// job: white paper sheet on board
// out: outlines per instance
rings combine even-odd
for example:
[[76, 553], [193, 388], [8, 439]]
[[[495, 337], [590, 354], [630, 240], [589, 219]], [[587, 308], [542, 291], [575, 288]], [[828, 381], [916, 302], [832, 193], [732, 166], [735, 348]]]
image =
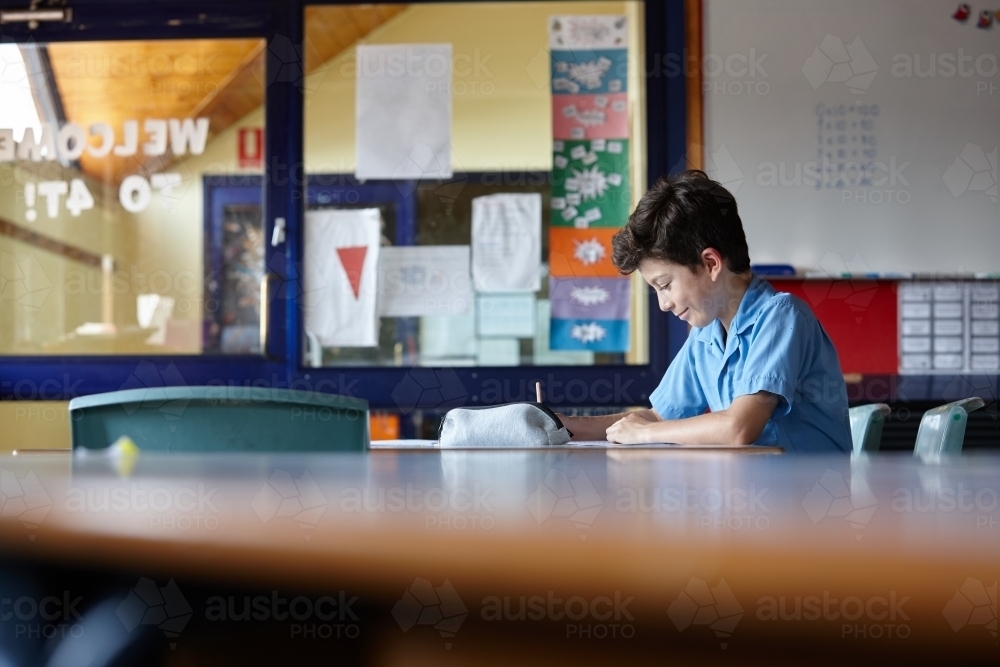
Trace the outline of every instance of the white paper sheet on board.
[[470, 312], [473, 297], [470, 276], [470, 259], [469, 246], [395, 246], [382, 248], [379, 263], [378, 281], [380, 298], [380, 315], [388, 317], [408, 317], [428, 315], [456, 315]]
[[549, 16], [549, 45], [552, 50], [614, 49], [627, 47], [627, 23], [625, 15], [563, 15], [565, 16]]
[[378, 345], [377, 273], [380, 245], [381, 218], [378, 208], [369, 209], [308, 211], [305, 215], [304, 328], [315, 335], [324, 347], [373, 347]]
[[419, 349], [421, 361], [438, 364], [444, 360], [473, 362], [477, 353], [474, 316], [471, 310], [465, 315], [455, 315], [424, 316], [420, 318]]
[[478, 294], [476, 298], [476, 315], [477, 335], [481, 337], [530, 338], [534, 336], [536, 328], [535, 316], [536, 311], [534, 294], [518, 294]]
[[410, 179], [451, 177], [451, 44], [357, 45], [356, 108], [356, 145], [357, 157], [356, 176], [360, 179]]
[[472, 273], [474, 286], [477, 292], [534, 292], [540, 289], [541, 263], [541, 195], [536, 193], [522, 194], [502, 193], [472, 199]]
[[520, 362], [520, 344], [517, 338], [487, 338], [478, 340], [477, 365], [482, 366], [518, 366]]

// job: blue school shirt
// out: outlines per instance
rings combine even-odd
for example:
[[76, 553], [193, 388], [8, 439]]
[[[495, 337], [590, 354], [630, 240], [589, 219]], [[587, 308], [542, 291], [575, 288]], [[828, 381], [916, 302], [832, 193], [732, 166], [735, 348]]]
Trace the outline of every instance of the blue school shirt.
[[768, 282], [754, 276], [732, 321], [728, 338], [723, 343], [723, 326], [718, 318], [704, 328], [694, 328], [650, 398], [653, 409], [664, 419], [679, 419], [728, 408], [736, 397], [767, 391], [779, 396], [779, 404], [754, 445], [778, 445], [790, 452], [850, 452], [852, 448], [846, 389], [835, 348], [821, 325], [803, 301], [789, 294], [776, 292]]

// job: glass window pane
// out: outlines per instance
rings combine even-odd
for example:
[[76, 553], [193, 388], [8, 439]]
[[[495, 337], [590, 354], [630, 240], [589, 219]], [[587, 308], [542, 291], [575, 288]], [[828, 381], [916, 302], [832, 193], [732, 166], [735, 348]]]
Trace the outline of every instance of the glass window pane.
[[[309, 207], [305, 220], [305, 365], [577, 365], [649, 363], [646, 285], [635, 278], [621, 278], [610, 263], [610, 237], [625, 221], [645, 182], [642, 2], [467, 3], [311, 6], [306, 9], [305, 152]], [[395, 211], [390, 224], [383, 211]]]
[[258, 353], [259, 287], [263, 265], [261, 174], [263, 170], [264, 40], [258, 39], [0, 44], [0, 211], [0, 355]]

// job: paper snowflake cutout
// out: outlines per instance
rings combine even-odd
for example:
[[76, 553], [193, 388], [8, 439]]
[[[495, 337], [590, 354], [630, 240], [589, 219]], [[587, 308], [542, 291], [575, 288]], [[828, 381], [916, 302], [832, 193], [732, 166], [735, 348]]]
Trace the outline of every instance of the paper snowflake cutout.
[[600, 87], [602, 83], [603, 75], [609, 70], [612, 63], [608, 58], [602, 56], [598, 59], [580, 63], [571, 63], [569, 66], [569, 76], [573, 79], [581, 84], [588, 89], [592, 90]]
[[595, 109], [588, 109], [590, 110], [579, 111], [575, 117], [580, 124], [586, 127], [590, 127], [602, 125], [606, 122], [606, 114], [602, 111]]
[[581, 171], [574, 169], [572, 171], [572, 176], [568, 177], [566, 181], [566, 190], [573, 192], [579, 192], [584, 202], [604, 195], [609, 186], [607, 175], [600, 171], [598, 165], [595, 165], [589, 169], [585, 168]]
[[605, 328], [596, 322], [590, 322], [590, 323], [574, 325], [571, 331], [571, 337], [585, 344], [600, 341], [605, 337], [607, 332]]
[[[578, 94], [580, 90], [579, 84], [567, 78], [555, 78], [553, 81], [553, 87], [555, 91], [564, 91], [573, 94]], [[559, 64], [565, 64], [564, 62]]]
[[589, 265], [594, 264], [602, 260], [606, 256], [606, 251], [604, 247], [595, 236], [593, 239], [584, 241], [574, 240], [575, 246], [574, 257], [584, 265]]
[[605, 288], [598, 286], [589, 286], [585, 287], [577, 287], [572, 289], [570, 293], [570, 299], [584, 306], [591, 306], [601, 304], [607, 302], [610, 297], [610, 293]]

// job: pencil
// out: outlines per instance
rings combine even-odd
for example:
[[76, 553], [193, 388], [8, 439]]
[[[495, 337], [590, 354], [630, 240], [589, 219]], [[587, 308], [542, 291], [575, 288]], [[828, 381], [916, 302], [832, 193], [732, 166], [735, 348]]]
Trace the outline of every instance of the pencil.
[[543, 403], [542, 391], [540, 382], [536, 382], [536, 398], [538, 403]]

